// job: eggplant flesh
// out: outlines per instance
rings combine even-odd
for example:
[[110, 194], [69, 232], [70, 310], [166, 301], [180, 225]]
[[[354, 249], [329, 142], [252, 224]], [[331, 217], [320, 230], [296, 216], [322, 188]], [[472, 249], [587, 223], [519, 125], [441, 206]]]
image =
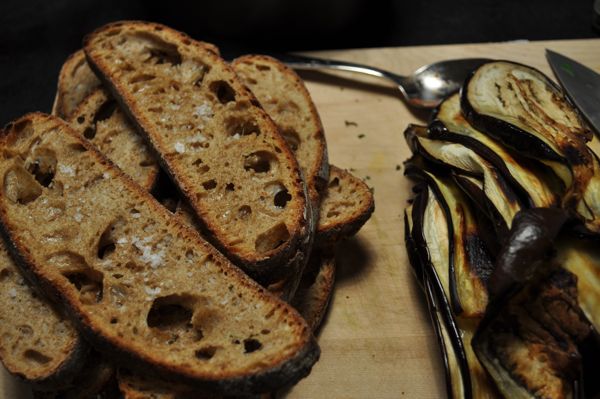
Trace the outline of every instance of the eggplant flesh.
[[[421, 204], [411, 208], [413, 218], [408, 223], [407, 233], [413, 236], [407, 242], [407, 247], [413, 246], [418, 242], [422, 242], [421, 261], [424, 265], [415, 267], [413, 263], [413, 270], [428, 270], [424, 273], [415, 273], [423, 276], [423, 286], [428, 302], [430, 314], [445, 365], [448, 396], [452, 398], [498, 398], [497, 392], [474, 353], [470, 344], [480, 318], [467, 318], [455, 315], [450, 308], [448, 299], [451, 291], [449, 279], [445, 277], [447, 268], [445, 262], [449, 249], [444, 239], [448, 234], [444, 221], [446, 214], [433, 189], [429, 188], [414, 202]], [[411, 261], [415, 262], [414, 250], [408, 247]]]
[[409, 128], [405, 133], [406, 138], [413, 151], [420, 154], [432, 162], [451, 167], [461, 173], [481, 177], [483, 181], [483, 187], [485, 194], [500, 214], [509, 228], [515, 215], [522, 207], [520, 200], [513, 190], [496, 168], [473, 151], [462, 144], [430, 139], [422, 136], [427, 132], [413, 130]]
[[435, 111], [435, 119], [430, 125], [429, 138], [463, 144], [498, 169], [511, 186], [525, 198], [528, 205], [532, 207], [548, 207], [557, 206], [560, 202], [556, 190], [552, 187], [540, 176], [540, 172], [532, 167], [524, 164], [523, 160], [518, 160], [501, 145], [493, 139], [471, 126], [462, 115], [460, 104], [460, 97], [457, 93], [445, 99]]
[[581, 357], [577, 346], [586, 339], [592, 331], [589, 323], [579, 308], [577, 302], [577, 277], [565, 270], [560, 268], [553, 271], [542, 279], [528, 285], [491, 313], [484, 320], [473, 341], [473, 346], [478, 357], [504, 396], [508, 398], [573, 398], [579, 395], [576, 389], [576, 383], [581, 377]]
[[558, 169], [560, 164], [566, 165], [570, 170], [570, 177], [565, 176], [564, 166], [560, 166], [561, 170], [557, 170], [557, 174], [570, 183], [563, 204], [571, 206], [578, 201], [592, 175], [591, 167], [592, 157], [585, 143], [593, 138], [591, 131], [586, 128], [578, 114], [557, 86], [542, 73], [530, 67], [506, 61], [496, 61], [484, 65], [475, 70], [465, 83], [461, 92], [461, 108], [466, 118], [473, 126], [526, 156], [548, 161]]
[[582, 220], [586, 229], [593, 234], [600, 234], [600, 162], [596, 154], [590, 149], [590, 153], [592, 154], [592, 166], [593, 174], [588, 183], [579, 202], [577, 203], [576, 210], [577, 213]]
[[426, 207], [426, 213], [420, 222], [428, 249], [431, 263], [438, 273], [444, 287], [448, 288], [447, 296], [451, 299], [453, 312], [464, 317], [480, 317], [485, 311], [487, 304], [487, 282], [492, 270], [492, 262], [489, 254], [479, 234], [475, 217], [466, 199], [450, 178], [437, 176], [429, 172], [407, 165], [406, 173], [428, 182], [432, 194], [428, 196], [429, 202], [435, 200], [439, 202], [439, 207], [430, 206]]
[[600, 332], [600, 251], [595, 243], [571, 239], [566, 239], [558, 241], [557, 248], [556, 262], [572, 273], [577, 276], [578, 303], [582, 310], [597, 332]]

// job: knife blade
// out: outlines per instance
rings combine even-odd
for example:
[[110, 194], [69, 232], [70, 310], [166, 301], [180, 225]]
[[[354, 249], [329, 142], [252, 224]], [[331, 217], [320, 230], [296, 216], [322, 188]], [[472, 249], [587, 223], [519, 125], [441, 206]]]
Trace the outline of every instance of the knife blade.
[[546, 58], [557, 78], [569, 97], [575, 104], [587, 120], [596, 133], [600, 134], [600, 74], [589, 68], [567, 57], [546, 48]]

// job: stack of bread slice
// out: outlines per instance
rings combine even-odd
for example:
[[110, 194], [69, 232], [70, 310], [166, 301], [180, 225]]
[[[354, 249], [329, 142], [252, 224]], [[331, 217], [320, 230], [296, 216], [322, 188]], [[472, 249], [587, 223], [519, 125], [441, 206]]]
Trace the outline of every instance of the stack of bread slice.
[[[0, 248], [0, 331], [0, 358], [8, 371], [31, 383], [40, 397], [85, 397], [116, 394], [129, 398], [250, 396], [279, 390], [304, 378], [320, 355], [313, 333], [323, 318], [333, 291], [335, 271], [334, 244], [356, 233], [371, 215], [374, 205], [371, 191], [360, 179], [328, 163], [324, 132], [315, 107], [299, 76], [272, 57], [246, 55], [229, 64], [220, 58], [217, 47], [194, 40], [163, 25], [141, 22], [118, 22], [103, 27], [86, 37], [83, 50], [71, 56], [61, 70], [53, 115], [30, 113], [6, 126], [0, 138], [2, 187], [0, 198], [0, 221], [6, 245]], [[165, 207], [157, 194], [161, 172], [177, 187], [177, 206]]]

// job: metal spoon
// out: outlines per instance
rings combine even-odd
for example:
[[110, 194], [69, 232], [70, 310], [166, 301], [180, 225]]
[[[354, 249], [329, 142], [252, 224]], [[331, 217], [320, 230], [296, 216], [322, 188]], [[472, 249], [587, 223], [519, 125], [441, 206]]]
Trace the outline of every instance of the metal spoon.
[[351, 62], [324, 59], [288, 54], [278, 54], [278, 58], [285, 63], [295, 69], [333, 69], [361, 73], [383, 78], [391, 81], [396, 84], [404, 97], [409, 104], [418, 108], [434, 108], [446, 97], [460, 88], [468, 74], [483, 63], [491, 61], [487, 59], [477, 58], [457, 59], [438, 62], [421, 67], [410, 76], [403, 76], [381, 69]]

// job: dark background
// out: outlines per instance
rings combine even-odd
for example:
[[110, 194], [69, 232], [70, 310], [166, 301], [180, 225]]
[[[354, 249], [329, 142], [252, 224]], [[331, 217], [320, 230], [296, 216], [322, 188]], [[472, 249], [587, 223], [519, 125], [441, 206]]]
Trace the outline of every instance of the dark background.
[[105, 23], [121, 19], [142, 19], [165, 23], [198, 39], [212, 42], [219, 46], [226, 58], [249, 52], [260, 52], [438, 44], [519, 40], [570, 39], [599, 37], [598, 31], [593, 28], [593, 0], [483, 0], [477, 1], [459, 0], [403, 1], [381, 0], [222, 0], [200, 1], [164, 0], [159, 2], [115, 0], [43, 0], [0, 0], [0, 126], [26, 112], [37, 110], [49, 112], [54, 95], [57, 76], [61, 65], [68, 55], [80, 47], [83, 35]]

